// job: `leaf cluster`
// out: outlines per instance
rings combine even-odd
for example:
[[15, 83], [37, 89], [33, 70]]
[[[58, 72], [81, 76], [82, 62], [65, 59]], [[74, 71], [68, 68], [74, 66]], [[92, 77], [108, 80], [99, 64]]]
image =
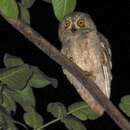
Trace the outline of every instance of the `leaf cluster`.
[[68, 130], [86, 130], [86, 128], [82, 122], [80, 121], [93, 120], [94, 120], [98, 118], [99, 116], [91, 110], [91, 109], [85, 102], [82, 101], [74, 103], [67, 107], [63, 104], [59, 102], [53, 103], [48, 104], [47, 111], [51, 113], [53, 116], [61, 121], [61, 123], [65, 123], [64, 124]]
[[[29, 8], [33, 6], [33, 5], [36, 0], [19, 0], [21, 1], [13, 0], [0, 0], [0, 14], [4, 15], [3, 16], [15, 19], [15, 20], [19, 18], [19, 19], [28, 24], [30, 24], [30, 17]], [[76, 0], [52, 0], [51, 5], [52, 3], [53, 10], [56, 17], [59, 21], [62, 21], [65, 15], [69, 14], [69, 13], [73, 12], [74, 8], [75, 10], [76, 4]]]
[[[31, 65], [26, 64], [23, 60], [15, 56], [14, 56], [7, 54], [4, 57], [4, 62], [5, 68], [1, 68], [0, 71], [0, 112], [1, 116], [0, 117], [0, 126], [7, 130], [13, 130], [17, 128], [12, 124], [14, 123], [10, 123], [10, 119], [13, 121], [10, 114], [12, 113], [10, 112], [16, 112], [16, 103], [20, 104], [25, 112], [23, 116], [24, 120], [30, 127], [34, 128], [41, 127], [39, 126], [43, 125], [43, 120], [41, 116], [37, 113], [35, 109], [36, 103], [32, 88], [42, 88], [50, 84], [51, 83], [55, 86], [57, 85], [57, 81], [54, 79], [48, 77], [41, 71], [36, 67]], [[7, 126], [6, 127], [6, 128], [3, 127]]]
[[30, 16], [29, 11], [28, 9], [32, 6], [35, 1], [36, 0], [22, 0], [17, 2], [16, 0], [0, 0], [0, 13], [4, 16], [15, 19], [19, 19], [18, 18], [22, 20], [24, 22], [30, 24]]

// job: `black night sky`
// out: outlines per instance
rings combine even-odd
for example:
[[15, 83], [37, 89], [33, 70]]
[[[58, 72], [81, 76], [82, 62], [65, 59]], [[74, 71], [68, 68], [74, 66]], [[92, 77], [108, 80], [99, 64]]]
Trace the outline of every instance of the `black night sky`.
[[[130, 8], [129, 3], [119, 6], [118, 4], [108, 3], [102, 3], [97, 4], [97, 7], [92, 4], [86, 4], [86, 0], [78, 0], [76, 10], [85, 12], [90, 14], [94, 21], [97, 26], [98, 30], [105, 35], [108, 39], [110, 43], [112, 50], [112, 55], [113, 71], [112, 69], [113, 76], [111, 98], [112, 101], [117, 107], [121, 97], [127, 94], [130, 94], [130, 90], [129, 86], [130, 82], [129, 70], [130, 62]], [[50, 59], [49, 57], [36, 47], [8, 24], [1, 16], [0, 18], [0, 66], [3, 67], [3, 57], [5, 53], [8, 53], [22, 58], [26, 63], [31, 64], [37, 66], [44, 72], [49, 76], [58, 79], [58, 88], [56, 89], [51, 86], [51, 85], [43, 89], [34, 89], [34, 93], [36, 97], [37, 105], [37, 110], [44, 118], [45, 122], [51, 121], [53, 118], [46, 110], [47, 104], [51, 102], [56, 102], [58, 101], [63, 103], [67, 106], [74, 102], [82, 100], [80, 97], [72, 86], [67, 80], [63, 74], [60, 66]], [[58, 36], [57, 32], [59, 23], [55, 17], [53, 13], [52, 6], [49, 4], [45, 3], [41, 0], [36, 0], [36, 1], [30, 10], [31, 16], [31, 26], [43, 36], [50, 41], [53, 45], [59, 49], [61, 48], [61, 44], [58, 39]], [[120, 128], [112, 121], [110, 117], [106, 114], [95, 121], [86, 121], [85, 123], [88, 129], [89, 130], [115, 130]], [[64, 130], [66, 129], [63, 124], [57, 123], [45, 128], [48, 130], [60, 129]], [[15, 115], [15, 119], [22, 121], [21, 116], [22, 118], [23, 111], [21, 107], [19, 106]]]

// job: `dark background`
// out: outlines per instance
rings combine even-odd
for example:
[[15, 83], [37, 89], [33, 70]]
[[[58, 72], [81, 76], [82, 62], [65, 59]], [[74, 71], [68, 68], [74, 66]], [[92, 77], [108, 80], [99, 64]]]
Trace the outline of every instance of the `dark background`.
[[[97, 7], [90, 4], [85, 1], [78, 0], [77, 6], [76, 10], [85, 12], [90, 14], [96, 24], [99, 31], [105, 35], [108, 39], [111, 45], [112, 51], [112, 55], [113, 71], [112, 69], [113, 76], [111, 98], [112, 102], [117, 106], [119, 105], [120, 99], [123, 95], [130, 94], [129, 82], [130, 80], [129, 76], [130, 56], [130, 8], [129, 4], [119, 6], [118, 4], [108, 3], [98, 3]], [[46, 112], [46, 107], [48, 103], [52, 102], [56, 102], [58, 101], [64, 103], [66, 106], [71, 104], [76, 101], [80, 101], [81, 99], [80, 97], [72, 86], [67, 80], [63, 74], [60, 66], [53, 61], [41, 51], [26, 39], [19, 33], [8, 24], [5, 20], [0, 17], [0, 66], [3, 67], [3, 57], [5, 53], [8, 53], [23, 58], [26, 63], [31, 64], [37, 66], [49, 76], [58, 79], [58, 88], [56, 89], [51, 86], [51, 85], [43, 89], [34, 89], [35, 94], [37, 102], [37, 111], [42, 114], [46, 123], [54, 118]], [[46, 3], [42, 2], [42, 0], [36, 0], [35, 4], [34, 4], [30, 10], [31, 16], [31, 26], [42, 35], [50, 41], [53, 45], [59, 49], [61, 48], [61, 43], [59, 42], [57, 33], [58, 25], [59, 24], [53, 13], [51, 5]], [[86, 121], [85, 123], [88, 129], [89, 130], [95, 130], [93, 129], [99, 130], [104, 129], [106, 130], [119, 129], [115, 123], [110, 119], [110, 117], [105, 114], [105, 115], [97, 120], [93, 121]], [[64, 130], [65, 129], [64, 125], [60, 123], [54, 124], [45, 129], [51, 130], [54, 129], [60, 129]], [[21, 120], [22, 115], [23, 111], [22, 111], [21, 107], [19, 107], [15, 116], [16, 119]]]

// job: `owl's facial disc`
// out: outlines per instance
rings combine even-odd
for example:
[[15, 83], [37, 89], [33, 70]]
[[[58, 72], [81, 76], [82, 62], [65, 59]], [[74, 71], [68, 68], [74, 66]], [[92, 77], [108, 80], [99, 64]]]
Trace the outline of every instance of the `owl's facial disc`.
[[88, 18], [88, 16], [87, 18], [85, 14], [74, 13], [76, 14], [72, 14], [68, 16], [66, 16], [62, 25], [63, 25], [63, 30], [67, 33], [71, 34], [75, 36], [77, 34], [81, 34], [81, 33], [85, 34], [90, 32], [91, 30], [90, 22]]

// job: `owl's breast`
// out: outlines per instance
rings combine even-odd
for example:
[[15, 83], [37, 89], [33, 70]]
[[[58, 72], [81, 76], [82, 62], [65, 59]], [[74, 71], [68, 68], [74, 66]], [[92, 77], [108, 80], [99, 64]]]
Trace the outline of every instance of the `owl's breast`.
[[70, 51], [73, 61], [82, 69], [90, 72], [91, 70], [91, 72], [98, 69], [99, 65], [100, 67], [99, 61], [99, 57], [96, 49], [89, 39], [85, 39], [83, 40], [76, 40], [72, 47], [71, 46]]

